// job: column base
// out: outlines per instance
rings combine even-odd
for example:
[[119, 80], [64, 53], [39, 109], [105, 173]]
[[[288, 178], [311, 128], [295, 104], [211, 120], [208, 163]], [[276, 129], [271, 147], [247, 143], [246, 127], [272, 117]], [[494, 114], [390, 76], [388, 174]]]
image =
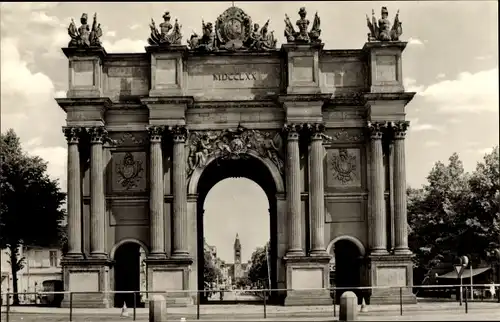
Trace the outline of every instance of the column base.
[[395, 248], [394, 250], [394, 254], [397, 255], [404, 255], [411, 256], [412, 254], [411, 250], [408, 248]]
[[403, 304], [413, 304], [417, 303], [416, 296], [412, 293], [413, 279], [413, 270], [412, 253], [404, 255], [399, 255], [393, 254], [381, 256], [373, 255], [369, 255], [370, 267], [369, 273], [370, 275], [370, 282], [371, 286], [378, 287], [371, 290], [369, 300], [369, 304], [399, 304], [402, 298]]
[[109, 267], [112, 263], [106, 258], [99, 259], [93, 258], [85, 258], [77, 259], [70, 256], [66, 256], [61, 262], [63, 272], [64, 290], [74, 292], [73, 294], [65, 294], [61, 306], [64, 307], [69, 307], [71, 302], [71, 306], [75, 308], [109, 308], [112, 304], [112, 299], [109, 294], [99, 293], [109, 291], [110, 282], [109, 271]]
[[[189, 279], [191, 267], [193, 260], [191, 257], [179, 259], [175, 258], [169, 258], [161, 259], [149, 257], [146, 261], [147, 269], [147, 289], [151, 292], [165, 292], [165, 295], [167, 306], [172, 307], [184, 307], [193, 305], [193, 297], [189, 289]], [[147, 297], [149, 298], [151, 294]]]
[[284, 306], [329, 305], [333, 303], [328, 289], [329, 273], [329, 266], [330, 256], [294, 256], [287, 256], [283, 259], [285, 260], [287, 293], [284, 302]]

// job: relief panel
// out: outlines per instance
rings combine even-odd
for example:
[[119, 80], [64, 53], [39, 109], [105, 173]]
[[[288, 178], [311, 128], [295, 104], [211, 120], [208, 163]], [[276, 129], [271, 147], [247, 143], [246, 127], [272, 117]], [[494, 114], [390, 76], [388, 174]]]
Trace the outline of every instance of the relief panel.
[[112, 205], [109, 214], [109, 220], [110, 226], [126, 226], [147, 225], [149, 224], [148, 215], [148, 206], [147, 202], [130, 204], [130, 201], [125, 203], [117, 203]]
[[360, 62], [352, 62], [332, 61], [327, 62], [321, 62], [320, 64], [321, 86], [328, 88], [357, 87], [365, 87], [364, 70], [364, 65]]
[[147, 95], [149, 90], [148, 73], [148, 66], [122, 66], [108, 66], [104, 68], [107, 73], [106, 95], [116, 99], [116, 98], [120, 96], [143, 95]]
[[117, 147], [130, 147], [141, 146], [146, 145], [148, 141], [147, 134], [144, 132], [111, 132], [110, 135], [111, 139], [114, 140]]
[[89, 87], [94, 86], [94, 61], [90, 60], [72, 60], [73, 74], [72, 85], [75, 87], [82, 87], [80, 86]]
[[326, 188], [360, 188], [362, 184], [361, 175], [361, 153], [359, 148], [331, 148], [327, 150], [327, 154], [325, 167], [326, 171]]
[[376, 80], [382, 82], [392, 82], [397, 80], [397, 57], [394, 55], [380, 55], [376, 57]]
[[157, 59], [156, 62], [156, 88], [161, 87], [161, 85], [181, 85], [177, 83], [177, 59], [175, 58], [173, 59]]
[[348, 201], [332, 200], [326, 200], [326, 212], [325, 217], [327, 223], [344, 222], [356, 222], [363, 221], [363, 201], [359, 200]]
[[111, 161], [112, 163], [112, 192], [144, 192], [147, 188], [147, 176], [146, 169], [147, 167], [146, 152], [113, 152]]
[[403, 287], [407, 285], [406, 280], [407, 276], [406, 271], [406, 267], [376, 267], [376, 276], [377, 286], [396, 286]]
[[314, 82], [314, 57], [310, 56], [311, 57], [292, 57], [292, 83], [299, 82]]

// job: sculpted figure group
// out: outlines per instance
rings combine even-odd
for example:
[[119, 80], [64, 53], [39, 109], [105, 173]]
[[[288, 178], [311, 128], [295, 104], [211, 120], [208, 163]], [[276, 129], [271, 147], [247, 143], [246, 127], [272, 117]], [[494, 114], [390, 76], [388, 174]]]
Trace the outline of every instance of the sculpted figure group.
[[88, 21], [88, 17], [86, 13], [83, 13], [80, 21], [82, 25], [78, 28], [76, 27], [73, 18], [68, 28], [68, 33], [71, 39], [67, 47], [79, 47], [83, 48], [90, 47], [101, 47], [101, 43], [99, 39], [102, 35], [102, 31], [100, 26], [97, 22], [97, 16], [98, 15], [94, 14], [92, 27], [91, 30], [87, 22]]
[[237, 129], [228, 129], [221, 131], [200, 131], [190, 132], [187, 145], [188, 155], [187, 173], [189, 177], [195, 169], [204, 167], [209, 157], [212, 156], [223, 159], [236, 159], [246, 157], [248, 150], [252, 150], [263, 158], [267, 158], [273, 162], [282, 174], [284, 165], [283, 160], [283, 143], [280, 133], [263, 132], [256, 130], [250, 130], [238, 125]]
[[[229, 51], [264, 51], [275, 50], [277, 41], [273, 31], [269, 31], [269, 19], [261, 28], [258, 23], [253, 24], [250, 17], [242, 10], [236, 7], [232, 6], [219, 16], [214, 25], [210, 22], [206, 23], [202, 20], [202, 32], [200, 36], [194, 32], [187, 42], [190, 50], [209, 52], [224, 50]], [[285, 29], [284, 34], [288, 43], [321, 43], [320, 18], [316, 12], [309, 31], [310, 21], [306, 18], [307, 14], [305, 7], [301, 7], [298, 13], [299, 17], [295, 24], [297, 31], [289, 18], [285, 13]], [[366, 17], [369, 30], [368, 41], [398, 41], [402, 33], [402, 24], [399, 20], [399, 10], [396, 15], [393, 24], [388, 20], [388, 9], [382, 6], [380, 19], [376, 19], [372, 10], [372, 18]], [[78, 29], [72, 19], [67, 31], [71, 38], [68, 47], [78, 47], [82, 48], [95, 47], [101, 47], [100, 37], [102, 36], [102, 31], [95, 14], [91, 29], [87, 22], [88, 18], [85, 12], [81, 18], [81, 25]], [[180, 45], [182, 40], [181, 26], [176, 19], [173, 25], [170, 21], [171, 17], [168, 11], [163, 16], [164, 21], [160, 23], [158, 28], [152, 18], [150, 26], [151, 32], [148, 42], [150, 46], [162, 46], [166, 47]]]
[[370, 32], [368, 35], [368, 41], [398, 41], [402, 33], [402, 24], [399, 20], [399, 10], [396, 15], [391, 29], [391, 24], [388, 18], [388, 11], [386, 7], [381, 7], [381, 17], [378, 21], [376, 20], [374, 10], [372, 10], [372, 18], [371, 22], [368, 16], [366, 16], [368, 28], [369, 28]]

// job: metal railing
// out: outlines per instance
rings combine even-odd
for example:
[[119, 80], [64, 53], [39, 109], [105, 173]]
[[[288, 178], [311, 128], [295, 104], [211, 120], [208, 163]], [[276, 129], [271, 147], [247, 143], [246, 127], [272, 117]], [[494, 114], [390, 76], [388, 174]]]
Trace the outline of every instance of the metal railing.
[[[433, 302], [432, 299], [436, 302], [442, 302], [443, 297], [447, 298], [449, 302], [455, 301], [459, 302], [459, 307], [464, 305], [463, 312], [467, 314], [469, 312], [471, 301], [474, 297], [470, 290], [481, 290], [484, 296], [484, 291], [490, 291], [493, 285], [495, 294], [487, 299], [482, 295], [478, 301], [488, 301], [500, 304], [500, 284], [469, 284], [467, 285], [422, 285], [410, 287], [378, 286], [354, 287], [337, 287], [317, 289], [241, 289], [235, 290], [217, 289], [193, 291], [189, 290], [163, 291], [117, 291], [95, 292], [74, 292], [70, 291], [50, 292], [27, 292], [11, 293], [11, 292], [0, 294], [3, 309], [1, 313], [5, 315], [5, 321], [9, 322], [9, 317], [11, 313], [16, 313], [11, 311], [11, 304], [14, 294], [27, 296], [31, 295], [40, 298], [47, 296], [63, 295], [68, 297], [66, 304], [69, 312], [69, 321], [73, 321], [75, 308], [74, 306], [75, 298], [79, 295], [102, 295], [109, 298], [111, 295], [122, 294], [132, 294], [133, 301], [132, 314], [132, 318], [135, 322], [137, 318], [138, 303], [137, 302], [138, 297], [144, 294], [147, 299], [150, 295], [157, 294], [166, 296], [166, 298], [178, 296], [182, 294], [186, 297], [196, 298], [196, 319], [199, 320], [201, 316], [200, 306], [203, 306], [202, 297], [208, 293], [215, 293], [219, 292], [226, 293], [238, 292], [243, 293], [249, 293], [253, 295], [260, 295], [262, 306], [262, 315], [265, 320], [268, 316], [269, 299], [278, 294], [291, 291], [305, 291], [309, 292], [318, 291], [325, 291], [329, 292], [332, 299], [332, 309], [330, 312], [335, 318], [337, 315], [337, 296], [345, 291], [353, 291], [364, 300], [369, 301], [371, 294], [374, 290], [384, 290], [389, 291], [393, 290], [392, 295], [399, 291], [399, 315], [403, 316], [404, 308], [404, 291], [414, 294], [422, 292], [433, 293], [434, 297], [427, 297], [425, 302]], [[456, 299], [452, 300], [452, 294], [456, 294]], [[495, 308], [500, 309], [500, 305], [495, 304]], [[3, 303], [3, 297], [6, 297], [6, 303]], [[221, 299], [220, 303], [223, 304], [225, 301]], [[405, 304], [409, 307], [412, 304]], [[421, 300], [426, 298], [421, 296]], [[237, 300], [234, 302], [243, 302]]]

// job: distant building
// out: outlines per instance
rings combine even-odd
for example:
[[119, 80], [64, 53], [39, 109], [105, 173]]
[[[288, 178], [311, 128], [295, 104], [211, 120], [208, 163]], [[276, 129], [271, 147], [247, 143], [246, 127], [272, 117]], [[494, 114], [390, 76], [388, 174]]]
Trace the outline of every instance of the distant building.
[[[62, 281], [62, 271], [60, 263], [62, 252], [58, 247], [23, 247], [20, 252], [20, 256], [25, 256], [25, 263], [24, 268], [17, 272], [18, 282], [18, 292], [34, 292], [43, 290], [43, 282], [48, 281]], [[8, 251], [3, 248], [1, 259], [1, 288], [2, 294], [13, 291], [13, 281], [9, 259]], [[20, 296], [20, 300], [25, 302], [34, 301], [34, 297], [28, 297]], [[3, 294], [2, 302], [6, 300]]]
[[232, 280], [232, 284], [235, 285], [237, 280], [245, 277], [249, 267], [249, 263], [242, 263], [241, 258], [241, 244], [238, 233], [236, 235], [234, 244], [233, 248], [234, 250], [234, 263], [228, 264], [229, 268], [229, 275]]

